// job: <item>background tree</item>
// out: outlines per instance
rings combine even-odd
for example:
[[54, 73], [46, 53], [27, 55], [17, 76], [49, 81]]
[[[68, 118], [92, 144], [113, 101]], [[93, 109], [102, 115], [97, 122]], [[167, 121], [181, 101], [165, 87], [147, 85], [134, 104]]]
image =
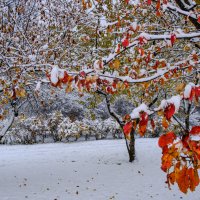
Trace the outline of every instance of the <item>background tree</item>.
[[62, 67], [76, 66], [77, 67], [81, 64], [86, 63], [91, 56], [90, 50], [85, 43], [89, 38], [84, 35], [85, 26], [89, 27], [93, 25], [93, 21], [88, 14], [82, 11], [80, 1], [22, 1], [15, 0], [11, 1], [0, 1], [0, 8], [1, 12], [0, 17], [0, 27], [1, 31], [0, 36], [0, 103], [0, 118], [5, 119], [8, 112], [10, 117], [0, 134], [2, 137], [10, 127], [16, 116], [17, 118], [20, 109], [22, 110], [27, 109], [32, 112], [37, 111], [46, 105], [49, 105], [51, 100], [50, 93], [55, 97], [55, 91], [50, 89], [43, 78], [46, 77], [46, 71], [55, 65]]

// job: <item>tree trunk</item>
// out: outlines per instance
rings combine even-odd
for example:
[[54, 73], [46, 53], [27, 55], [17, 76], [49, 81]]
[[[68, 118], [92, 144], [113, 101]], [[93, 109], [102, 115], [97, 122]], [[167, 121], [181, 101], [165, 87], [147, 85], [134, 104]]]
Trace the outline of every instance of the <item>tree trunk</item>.
[[133, 162], [135, 159], [135, 136], [134, 138], [135, 131], [133, 128], [130, 134], [130, 138], [129, 149], [129, 162]]
[[15, 116], [14, 115], [14, 111], [10, 111], [12, 112], [11, 115], [10, 119], [8, 121], [5, 125], [3, 129], [1, 130], [0, 135], [0, 143], [2, 139], [6, 134], [8, 130], [9, 130], [12, 125], [14, 121]]
[[[127, 150], [129, 155], [129, 162], [133, 162], [135, 159], [135, 139], [134, 137], [135, 131], [133, 128], [130, 135], [131, 137], [130, 136], [130, 141], [129, 145], [126, 137], [124, 134], [124, 138], [126, 143]], [[105, 95], [106, 103], [108, 110], [109, 114], [117, 121], [123, 131], [124, 122], [120, 118], [120, 116], [119, 116], [112, 110], [111, 109], [110, 101], [109, 96], [105, 93], [101, 91], [97, 91], [98, 94], [102, 94], [104, 97]]]

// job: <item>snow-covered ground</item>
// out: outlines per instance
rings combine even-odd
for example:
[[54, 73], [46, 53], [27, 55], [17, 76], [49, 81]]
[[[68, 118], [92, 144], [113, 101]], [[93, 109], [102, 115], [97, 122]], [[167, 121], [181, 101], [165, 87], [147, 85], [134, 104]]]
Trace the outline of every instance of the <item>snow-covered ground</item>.
[[21, 200], [25, 199], [38, 200], [120, 200], [175, 200], [181, 199], [188, 200], [200, 200], [200, 187], [193, 193], [183, 194], [178, 190], [176, 186], [169, 191], [165, 183], [165, 175], [160, 169], [160, 165], [161, 151], [157, 145], [157, 139], [136, 139], [137, 155], [137, 160], [133, 163], [129, 163], [126, 150], [125, 145], [123, 140], [108, 140], [85, 142], [81, 142], [66, 144], [48, 144], [23, 146], [19, 145], [15, 146], [0, 146], [0, 200]]

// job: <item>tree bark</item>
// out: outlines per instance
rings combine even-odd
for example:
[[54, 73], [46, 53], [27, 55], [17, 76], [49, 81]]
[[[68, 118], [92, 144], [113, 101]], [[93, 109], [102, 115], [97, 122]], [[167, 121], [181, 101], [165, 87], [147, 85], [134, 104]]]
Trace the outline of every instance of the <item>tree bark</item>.
[[129, 149], [129, 162], [133, 162], [135, 159], [135, 138], [134, 133], [135, 135], [135, 131], [133, 128], [130, 134], [130, 138]]
[[8, 130], [9, 130], [12, 125], [14, 121], [15, 116], [14, 111], [12, 111], [11, 116], [7, 123], [1, 131], [0, 134], [0, 143], [2, 139], [6, 134]]

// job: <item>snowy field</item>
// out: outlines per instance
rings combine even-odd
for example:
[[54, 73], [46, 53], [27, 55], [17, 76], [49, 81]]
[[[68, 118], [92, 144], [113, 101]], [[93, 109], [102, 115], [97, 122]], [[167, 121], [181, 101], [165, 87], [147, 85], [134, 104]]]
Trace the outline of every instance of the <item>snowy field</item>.
[[200, 200], [200, 186], [194, 193], [182, 194], [176, 187], [172, 187], [172, 190], [168, 190], [165, 183], [165, 175], [160, 169], [160, 165], [161, 151], [157, 145], [157, 139], [136, 139], [137, 155], [137, 159], [133, 164], [129, 163], [126, 150], [125, 145], [123, 140], [110, 140], [72, 143], [68, 144], [48, 144], [23, 146], [19, 145], [15, 146], [0, 146], [0, 200], [21, 200], [25, 199], [38, 200], [117, 200], [177, 200], [181, 199], [186, 200]]

